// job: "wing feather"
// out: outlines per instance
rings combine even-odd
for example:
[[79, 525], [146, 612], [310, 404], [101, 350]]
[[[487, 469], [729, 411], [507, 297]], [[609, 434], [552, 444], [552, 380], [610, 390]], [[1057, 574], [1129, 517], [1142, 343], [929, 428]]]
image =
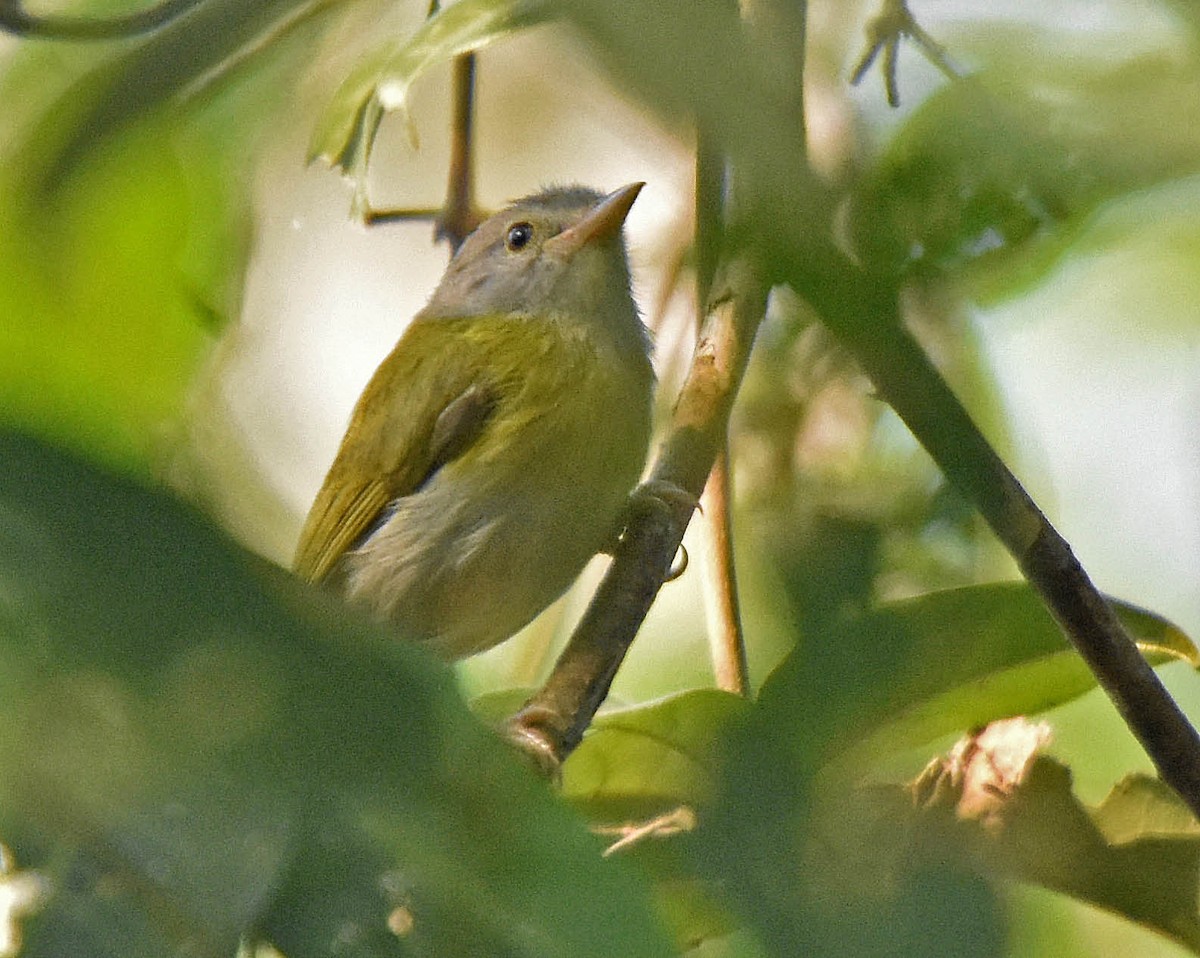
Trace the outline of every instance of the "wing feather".
[[462, 335], [461, 325], [450, 320], [417, 321], [413, 323], [375, 373], [358, 402], [344, 440], [307, 517], [293, 563], [294, 572], [310, 582], [320, 582], [334, 569], [339, 559], [370, 531], [392, 501], [415, 491], [441, 466], [464, 453], [482, 434], [500, 395], [489, 374], [489, 356], [494, 345], [483, 338]]

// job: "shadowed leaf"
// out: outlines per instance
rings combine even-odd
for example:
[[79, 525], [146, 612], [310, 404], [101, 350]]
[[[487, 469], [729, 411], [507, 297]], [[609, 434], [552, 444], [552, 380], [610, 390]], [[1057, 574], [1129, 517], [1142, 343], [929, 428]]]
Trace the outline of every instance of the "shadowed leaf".
[[290, 955], [500, 954], [513, 956], [667, 955], [667, 940], [648, 912], [645, 889], [621, 863], [599, 861], [599, 842], [462, 707], [449, 672], [419, 651], [321, 601], [285, 574], [238, 550], [197, 516], [160, 493], [118, 480], [20, 437], [0, 436], [0, 690], [6, 709], [0, 732], [0, 832], [22, 866], [47, 874], [57, 892], [28, 927], [26, 955], [233, 954], [239, 935], [253, 933], [277, 943]]

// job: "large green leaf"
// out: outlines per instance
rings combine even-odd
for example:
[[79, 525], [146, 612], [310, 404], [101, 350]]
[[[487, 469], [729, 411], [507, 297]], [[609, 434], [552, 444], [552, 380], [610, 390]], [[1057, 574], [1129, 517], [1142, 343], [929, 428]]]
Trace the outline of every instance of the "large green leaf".
[[[866, 617], [855, 626], [876, 641], [900, 641], [913, 649], [913, 658], [896, 676], [887, 703], [890, 716], [870, 740], [868, 748], [890, 749], [927, 742], [940, 735], [973, 728], [1009, 715], [1037, 713], [1065, 703], [1096, 687], [1095, 677], [1065, 640], [1037, 594], [1023, 582], [953, 589], [898, 603]], [[1170, 622], [1146, 610], [1113, 599], [1114, 609], [1149, 661], [1156, 666], [1179, 660], [1200, 668], [1200, 654], [1189, 638]]]
[[200, 518], [159, 493], [116, 479], [28, 440], [5, 434], [0, 440], [0, 693], [6, 706], [0, 728], [0, 834], [22, 864], [48, 874], [56, 892], [28, 929], [27, 955], [231, 955], [239, 934], [254, 932], [279, 944], [291, 958], [321, 954], [666, 955], [670, 947], [648, 911], [645, 890], [624, 865], [600, 861], [598, 841], [460, 705], [450, 673], [420, 652], [327, 606], [279, 571], [244, 555]]
[[711, 794], [718, 770], [715, 752], [725, 725], [751, 707], [746, 699], [714, 689], [702, 689], [680, 693], [655, 702], [602, 712], [563, 769], [563, 797], [587, 812], [593, 820], [613, 820], [654, 816], [675, 806], [705, 801]]
[[257, 146], [274, 118], [312, 34], [297, 30], [262, 54], [233, 81], [212, 85], [185, 103], [170, 94], [249, 38], [282, 5], [243, 5], [216, 24], [209, 21], [221, 7], [212, 3], [150, 39], [97, 54], [90, 48], [56, 45], [53, 58], [38, 44], [16, 46], [6, 63], [0, 89], [23, 106], [7, 131], [0, 177], [0, 423], [32, 429], [124, 468], [145, 471], [170, 448], [194, 372], [204, 357], [217, 328], [237, 314], [250, 235], [250, 190]]
[[[727, 886], [739, 913], [781, 953], [802, 944], [840, 954], [893, 955], [940, 951], [955, 940], [958, 954], [991, 954], [1000, 919], [986, 886], [963, 876], [953, 858], [912, 861], [892, 812], [877, 818], [868, 798], [855, 795], [849, 784], [871, 774], [872, 763], [899, 750], [1015, 712], [1049, 707], [1091, 688], [1095, 684], [1029, 587], [1017, 583], [954, 590], [889, 605], [864, 615], [828, 619], [826, 632], [805, 632], [798, 647], [766, 683], [754, 708], [727, 725], [715, 754], [722, 756], [714, 802], [701, 804], [691, 861], [701, 876], [713, 881], [736, 876]], [[1124, 606], [1120, 614], [1156, 660], [1196, 659], [1189, 641], [1161, 618]], [[951, 911], [960, 922], [929, 927]], [[827, 819], [842, 823], [832, 830], [822, 827]]]

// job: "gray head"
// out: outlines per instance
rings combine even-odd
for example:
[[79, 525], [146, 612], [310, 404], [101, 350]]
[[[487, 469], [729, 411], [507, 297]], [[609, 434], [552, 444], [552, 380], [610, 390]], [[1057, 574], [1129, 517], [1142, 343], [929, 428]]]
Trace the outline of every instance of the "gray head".
[[424, 314], [431, 317], [505, 313], [570, 322], [600, 322], [612, 332], [620, 346], [647, 352], [646, 336], [631, 295], [629, 267], [621, 233], [623, 222], [643, 183], [634, 183], [606, 195], [581, 187], [551, 188], [519, 200], [482, 223], [464, 242], [449, 265]]

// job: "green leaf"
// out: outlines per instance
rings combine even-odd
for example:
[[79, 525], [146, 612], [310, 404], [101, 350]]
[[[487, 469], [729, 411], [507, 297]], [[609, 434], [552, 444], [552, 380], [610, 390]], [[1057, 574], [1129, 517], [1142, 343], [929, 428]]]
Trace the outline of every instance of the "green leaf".
[[231, 955], [241, 933], [271, 939], [294, 958], [310, 955], [483, 954], [520, 956], [667, 955], [670, 947], [647, 905], [647, 890], [627, 866], [599, 860], [600, 845], [579, 820], [467, 713], [447, 668], [351, 615], [236, 547], [196, 515], [162, 494], [110, 476], [24, 438], [0, 433], [0, 695], [6, 703], [0, 729], [0, 832], [21, 866], [48, 875], [57, 893], [27, 928], [27, 955]]
[[1193, 58], [1182, 62], [1173, 53], [1140, 56], [1124, 62], [1047, 54], [1041, 26], [989, 36], [987, 54], [995, 63], [966, 80], [946, 85], [916, 109], [892, 139], [856, 192], [851, 226], [858, 249], [874, 268], [900, 272], [915, 270], [964, 273], [974, 297], [989, 301], [1019, 293], [1045, 278], [1092, 212], [1107, 200], [1197, 171], [1200, 74]]
[[414, 145], [417, 137], [407, 110], [408, 92], [415, 81], [430, 68], [462, 54], [477, 50], [513, 32], [549, 19], [554, 10], [548, 0], [460, 0], [435, 12], [411, 37], [388, 39], [360, 58], [353, 72], [343, 81], [317, 123], [309, 149], [310, 160], [319, 158], [351, 175], [356, 181], [355, 214], [366, 213], [366, 174], [375, 137], [385, 113], [398, 112]]
[[[981, 726], [1001, 717], [1046, 711], [1094, 689], [1096, 680], [1076, 652], [1067, 646], [1061, 631], [1031, 587], [1023, 583], [1003, 583], [943, 591], [892, 604], [847, 623], [835, 639], [850, 648], [867, 648], [884, 644], [907, 651], [888, 678], [886, 692], [877, 702], [877, 728], [852, 750], [857, 758], [923, 744], [940, 736]], [[1148, 660], [1156, 666], [1180, 659], [1200, 668], [1200, 654], [1187, 636], [1167, 620], [1129, 604], [1113, 601], [1114, 608]]]
[[563, 768], [562, 796], [615, 840], [621, 833], [630, 844], [617, 854], [634, 858], [654, 879], [657, 908], [682, 951], [728, 934], [737, 927], [716, 884], [699, 880], [687, 863], [682, 846], [695, 822], [695, 808], [712, 798], [719, 772], [719, 743], [728, 724], [747, 714], [752, 705], [747, 699], [712, 688], [683, 692], [652, 703], [602, 712]]
[[[91, 58], [79, 58], [67, 70], [80, 74], [46, 109], [22, 137], [10, 159], [20, 169], [28, 199], [40, 203], [62, 185], [85, 157], [90, 156], [114, 133], [155, 111], [201, 78], [209, 79], [248, 51], [256, 52], [278, 39], [282, 25], [295, 26], [337, 5], [335, 0], [261, 0], [252, 4], [239, 0], [203, 0], [195, 9], [144, 39], [105, 49], [116, 50], [97, 65], [90, 65]], [[283, 86], [267, 97], [278, 103], [287, 95]]]
[[1200, 836], [1200, 824], [1178, 795], [1160, 779], [1138, 774], [1128, 776], [1116, 785], [1102, 803], [1092, 811], [1093, 820], [1108, 842], [1115, 845], [1151, 838]]
[[563, 796], [598, 822], [653, 816], [678, 805], [700, 803], [710, 795], [716, 770], [714, 750], [726, 725], [749, 709], [749, 703], [741, 697], [710, 688], [683, 692], [648, 704], [602, 712], [563, 769]]

